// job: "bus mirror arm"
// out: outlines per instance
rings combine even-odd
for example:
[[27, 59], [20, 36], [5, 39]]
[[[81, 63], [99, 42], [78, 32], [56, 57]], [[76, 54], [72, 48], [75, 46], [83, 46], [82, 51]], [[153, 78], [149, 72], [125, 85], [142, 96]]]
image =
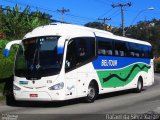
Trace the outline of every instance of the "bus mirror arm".
[[4, 51], [4, 56], [7, 58], [9, 56], [10, 48], [13, 46], [11, 45], [18, 44], [19, 46], [19, 43], [20, 45], [22, 40], [15, 40], [13, 41], [12, 41], [8, 43], [7, 44]]

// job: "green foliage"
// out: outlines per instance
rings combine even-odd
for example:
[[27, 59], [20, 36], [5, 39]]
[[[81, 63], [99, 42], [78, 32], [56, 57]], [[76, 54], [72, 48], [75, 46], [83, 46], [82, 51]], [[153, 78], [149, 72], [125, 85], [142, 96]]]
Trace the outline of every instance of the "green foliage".
[[[127, 37], [141, 40], [149, 42], [152, 44], [154, 53], [154, 56], [160, 56], [160, 48], [159, 50], [160, 46], [160, 20], [156, 19], [154, 19], [150, 21], [141, 21], [134, 25], [132, 25], [128, 27], [125, 28], [126, 34]], [[93, 28], [104, 29], [103, 24], [102, 24], [98, 22], [90, 22], [86, 24], [85, 25], [85, 26]], [[122, 35], [122, 30], [121, 26], [120, 28], [113, 27], [111, 32], [117, 35], [123, 36]]]
[[0, 103], [3, 104], [5, 103], [3, 103], [5, 99], [5, 97], [4, 96], [0, 96]]
[[50, 20], [51, 16], [50, 15], [43, 13], [42, 13], [39, 11], [31, 12], [30, 8], [28, 6], [22, 11], [20, 11], [20, 9], [17, 4], [12, 10], [10, 7], [7, 7], [3, 8], [0, 6], [1, 10], [2, 9], [0, 12], [0, 32], [4, 33], [6, 37], [5, 39], [0, 39], [0, 79], [6, 78], [11, 76], [12, 74], [13, 76], [13, 69], [15, 56], [17, 48], [17, 46], [14, 46], [12, 47], [8, 58], [4, 58], [3, 52], [4, 52], [5, 45], [6, 45], [8, 41], [16, 39], [22, 39], [24, 35], [32, 30], [36, 27], [47, 24], [48, 24], [52, 21]]
[[103, 24], [99, 22], [90, 22], [84, 25], [84, 26], [98, 29], [104, 29]]
[[22, 38], [26, 33], [30, 31], [36, 27], [40, 26], [41, 25], [47, 24], [51, 22], [50, 17], [51, 19], [51, 16], [47, 14], [39, 12], [40, 11], [32, 12], [31, 11], [29, 7], [27, 7], [21, 12], [17, 4], [13, 9], [13, 11], [10, 7], [6, 7], [5, 10], [1, 11], [0, 12], [0, 31], [4, 33], [5, 33], [7, 39], [10, 40], [18, 39], [22, 39]]
[[98, 29], [105, 30], [103, 29], [107, 30], [108, 28], [107, 29], [108, 25], [107, 24], [103, 24], [99, 22], [90, 22], [84, 25], [84, 26]]
[[154, 71], [156, 72], [160, 72], [160, 57], [159, 59], [155, 59], [154, 62]]
[[160, 63], [158, 63], [157, 66], [158, 69], [160, 69]]
[[139, 22], [135, 25], [128, 27], [130, 28], [125, 28], [129, 30], [125, 33], [129, 36], [127, 37], [135, 38], [141, 40], [147, 41], [151, 43], [153, 45], [154, 55], [156, 56], [160, 56], [160, 48], [159, 50], [160, 46], [160, 20], [154, 19], [150, 21], [143, 21]]
[[[5, 83], [2, 83], [0, 82], [0, 94], [1, 94], [3, 91], [4, 90], [4, 85], [5, 85]], [[0, 95], [1, 96], [1, 95]]]
[[15, 52], [16, 54], [17, 47], [13, 46], [15, 47], [12, 47], [11, 51], [8, 58], [5, 58], [3, 54], [5, 46], [7, 43], [7, 41], [5, 40], [0, 40], [0, 49], [1, 47], [0, 52], [0, 79], [10, 77], [12, 74], [13, 76], [13, 69], [14, 61], [13, 63], [15, 56]]
[[135, 38], [143, 40], [147, 41], [145, 40], [159, 40], [160, 38], [160, 20], [152, 19], [154, 20], [148, 21], [141, 21], [136, 24], [137, 25], [129, 26], [131, 27], [125, 29], [128, 29], [126, 33], [127, 34], [129, 34], [129, 36]]

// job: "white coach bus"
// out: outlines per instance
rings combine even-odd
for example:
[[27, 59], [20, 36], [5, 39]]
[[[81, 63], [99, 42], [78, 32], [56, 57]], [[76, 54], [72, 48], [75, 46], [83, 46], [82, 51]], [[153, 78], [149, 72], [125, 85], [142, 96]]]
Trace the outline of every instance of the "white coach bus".
[[19, 48], [15, 60], [14, 72], [13, 91], [15, 100], [26, 101], [59, 101], [71, 99], [76, 98], [84, 97], [87, 102], [94, 102], [98, 94], [100, 94], [129, 89], [134, 89], [138, 92], [140, 92], [144, 86], [151, 86], [154, 82], [153, 62], [152, 47], [150, 43], [138, 40], [117, 36], [109, 32], [104, 31], [85, 27], [76, 25], [64, 24], [49, 24], [51, 25], [42, 26], [35, 29], [24, 36], [23, 40], [15, 40], [7, 44], [5, 50], [5, 56], [7, 57], [10, 49], [13, 44], [19, 44]]

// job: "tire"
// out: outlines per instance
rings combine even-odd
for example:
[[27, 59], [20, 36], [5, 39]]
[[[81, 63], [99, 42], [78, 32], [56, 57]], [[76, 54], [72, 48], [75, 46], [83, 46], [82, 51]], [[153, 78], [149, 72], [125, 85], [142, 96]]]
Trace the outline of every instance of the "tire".
[[137, 88], [135, 90], [136, 93], [140, 93], [142, 91], [143, 87], [143, 81], [141, 77], [138, 79], [137, 86]]
[[98, 86], [97, 88], [96, 84], [93, 83], [95, 82], [91, 82], [88, 88], [88, 93], [86, 97], [85, 98], [85, 102], [89, 103], [93, 103], [97, 97], [98, 95]]
[[13, 88], [13, 81], [14, 77], [12, 76], [8, 78], [6, 78], [5, 82], [4, 91], [3, 89], [3, 94], [6, 98], [6, 104], [10, 106], [14, 106], [16, 102], [15, 97], [14, 99]]
[[9, 106], [15, 106], [16, 105], [16, 101], [13, 94], [13, 91], [8, 91], [6, 95], [6, 104]]

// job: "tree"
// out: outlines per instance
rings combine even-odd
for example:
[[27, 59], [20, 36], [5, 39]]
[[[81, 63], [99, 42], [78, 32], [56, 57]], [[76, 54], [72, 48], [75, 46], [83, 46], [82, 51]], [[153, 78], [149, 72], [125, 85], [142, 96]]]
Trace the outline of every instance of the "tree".
[[108, 25], [107, 24], [103, 24], [99, 22], [90, 22], [84, 25], [84, 26], [98, 29], [104, 30], [104, 27], [106, 31], [108, 28], [107, 29]]
[[10, 7], [8, 7], [2, 8], [0, 5], [0, 33], [6, 34], [5, 35], [6, 38], [0, 39], [0, 79], [3, 78], [9, 77], [13, 75], [13, 70], [15, 55], [17, 50], [17, 46], [13, 46], [11, 49], [11, 51], [8, 58], [4, 58], [3, 54], [5, 45], [6, 45], [8, 41], [16, 39], [22, 39], [25, 34], [33, 29], [38, 26], [48, 24], [52, 21], [50, 20], [51, 16], [45, 13], [43, 13], [39, 11], [31, 12], [30, 7], [27, 6], [23, 11], [20, 11], [20, 9], [17, 4], [12, 10]]
[[[130, 26], [125, 28], [126, 32], [126, 37], [137, 39], [149, 42], [152, 44], [155, 57], [156, 56], [160, 56], [160, 48], [159, 50], [160, 46], [160, 20], [158, 19], [152, 19], [154, 20], [146, 21], [141, 21], [134, 25], [132, 25]], [[93, 28], [102, 29], [103, 31], [103, 24], [102, 24], [98, 22], [88, 22], [90, 23], [85, 24], [85, 26]], [[111, 31], [113, 34], [121, 36], [122, 34], [122, 28], [120, 27], [113, 27]]]
[[[156, 19], [152, 19], [154, 20], [146, 21], [141, 21], [134, 25], [132, 25], [128, 27], [125, 28], [126, 31], [127, 29], [126, 36], [127, 37], [128, 37], [141, 40], [149, 42], [152, 44], [155, 57], [156, 56], [160, 56], [160, 48], [159, 50], [160, 46], [160, 20]], [[121, 28], [114, 28], [112, 31], [113, 33], [117, 35], [121, 35], [122, 31], [121, 32]]]
[[36, 27], [40, 26], [41, 25], [48, 24], [52, 21], [50, 20], [51, 16], [45, 13], [41, 13], [40, 11], [31, 12], [30, 7], [27, 6], [21, 13], [19, 6], [17, 4], [13, 9], [12, 11], [10, 7], [1, 8], [2, 10], [0, 12], [0, 32], [6, 33], [5, 34], [7, 39], [10, 40], [17, 39], [21, 39], [26, 33], [30, 31]]

